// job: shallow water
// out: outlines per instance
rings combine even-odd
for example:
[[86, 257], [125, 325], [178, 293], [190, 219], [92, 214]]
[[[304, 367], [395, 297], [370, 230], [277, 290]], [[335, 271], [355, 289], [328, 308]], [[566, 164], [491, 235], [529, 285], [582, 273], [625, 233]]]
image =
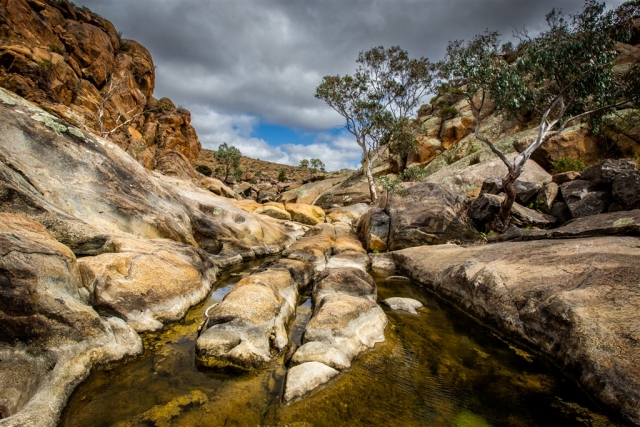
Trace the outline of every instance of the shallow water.
[[[578, 388], [548, 364], [503, 341], [459, 312], [407, 282], [387, 282], [383, 276], [377, 276], [379, 300], [394, 296], [410, 297], [420, 300], [426, 307], [417, 315], [386, 310], [389, 322], [386, 332], [387, 340], [359, 356], [350, 369], [305, 399], [285, 406], [280, 403], [285, 374], [282, 357], [269, 369], [242, 374], [219, 372], [197, 367], [193, 362], [197, 328], [207, 307], [213, 302], [220, 301], [241, 277], [261, 264], [262, 259], [224, 272], [208, 300], [191, 310], [185, 319], [161, 332], [144, 336], [146, 351], [144, 357], [107, 369], [95, 371], [74, 393], [62, 418], [60, 426], [204, 426], [450, 426], [466, 427], [507, 426], [618, 426], [599, 412]], [[311, 301], [301, 297], [296, 319], [291, 328], [290, 339], [298, 345], [311, 312]]]

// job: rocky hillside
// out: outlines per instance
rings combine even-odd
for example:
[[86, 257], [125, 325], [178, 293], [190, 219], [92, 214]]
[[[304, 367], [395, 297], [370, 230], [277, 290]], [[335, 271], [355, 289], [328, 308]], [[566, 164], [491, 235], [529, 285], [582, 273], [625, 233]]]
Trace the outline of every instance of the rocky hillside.
[[106, 136], [148, 169], [156, 169], [166, 174], [177, 176], [194, 176], [193, 165], [201, 149], [195, 130], [191, 125], [189, 111], [177, 107], [168, 99], [156, 100], [153, 96], [155, 81], [155, 67], [151, 56], [147, 50], [135, 41], [123, 39], [111, 22], [85, 8], [78, 8], [67, 0], [1, 0], [0, 5], [0, 87], [10, 90], [79, 128], [102, 136]]

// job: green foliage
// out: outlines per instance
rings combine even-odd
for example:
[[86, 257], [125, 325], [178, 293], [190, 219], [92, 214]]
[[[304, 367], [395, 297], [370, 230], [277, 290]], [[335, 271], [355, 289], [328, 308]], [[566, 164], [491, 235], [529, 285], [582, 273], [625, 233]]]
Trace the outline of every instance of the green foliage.
[[50, 70], [52, 66], [52, 62], [50, 60], [44, 59], [43, 60], [38, 62], [38, 66], [40, 70]]
[[309, 162], [310, 169], [315, 173], [319, 171], [325, 172], [325, 164], [319, 159], [311, 159]]
[[201, 165], [197, 165], [195, 169], [200, 173], [208, 177], [212, 176], [213, 172], [211, 168], [210, 167], [206, 165], [200, 164]]
[[401, 174], [401, 179], [406, 182], [420, 182], [424, 179], [426, 175], [426, 171], [422, 168], [416, 165], [413, 165], [406, 168]]
[[401, 193], [403, 188], [398, 186], [402, 183], [395, 176], [391, 175], [387, 175], [383, 176], [374, 178], [375, 182], [379, 186], [390, 195], [397, 193]]
[[163, 98], [163, 99], [158, 100], [155, 105], [155, 109], [161, 112], [170, 111], [174, 108], [170, 101], [167, 100]]
[[286, 172], [284, 169], [280, 169], [278, 174], [277, 179], [279, 182], [283, 182], [287, 180], [287, 177]]
[[469, 165], [472, 166], [472, 165], [479, 164], [481, 161], [480, 156], [478, 155], [474, 156], [469, 160]]
[[240, 167], [235, 167], [231, 173], [232, 177], [237, 181], [241, 180], [242, 176], [244, 172]]
[[458, 111], [454, 106], [448, 106], [441, 109], [440, 114], [441, 118], [445, 119], [449, 119], [453, 118], [457, 116], [459, 112]]
[[214, 152], [214, 156], [217, 162], [221, 164], [222, 171], [224, 180], [227, 180], [231, 173], [235, 174], [237, 170], [240, 170], [240, 177], [242, 174], [242, 170], [239, 168], [242, 155], [240, 151], [233, 146], [228, 146], [226, 142], [219, 146], [217, 150]]
[[128, 51], [132, 48], [131, 47], [130, 43], [122, 37], [123, 35], [122, 31], [117, 31], [117, 36], [119, 44], [119, 50], [122, 51]]
[[62, 55], [66, 54], [65, 53], [65, 49], [58, 46], [59, 45], [54, 44], [50, 44], [49, 47], [50, 51]]
[[572, 171], [578, 172], [584, 169], [586, 166], [582, 159], [575, 160], [569, 157], [565, 156], [552, 161], [552, 173], [562, 173]]
[[431, 98], [429, 102], [431, 105], [435, 104], [439, 97], [439, 96], [436, 95]]
[[357, 61], [358, 65], [356, 72], [353, 76], [325, 76], [316, 90], [316, 98], [323, 100], [344, 118], [346, 129], [355, 136], [356, 142], [363, 151], [365, 167], [370, 171], [371, 165], [381, 154], [380, 147], [396, 139], [395, 136], [407, 131], [406, 126], [409, 116], [418, 105], [423, 96], [430, 92], [436, 68], [426, 58], [410, 59], [407, 52], [396, 46], [386, 49], [380, 46], [359, 54]]
[[309, 160], [307, 159], [302, 159], [300, 162], [299, 166], [303, 168], [309, 168]]
[[475, 147], [471, 147], [469, 150], [469, 154], [473, 154], [479, 151], [479, 148]]

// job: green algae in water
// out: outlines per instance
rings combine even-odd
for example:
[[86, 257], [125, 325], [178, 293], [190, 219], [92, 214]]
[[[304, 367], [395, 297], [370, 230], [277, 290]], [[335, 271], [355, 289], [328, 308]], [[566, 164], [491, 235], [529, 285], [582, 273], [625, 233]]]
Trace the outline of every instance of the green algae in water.
[[[610, 419], [594, 410], [591, 403], [572, 383], [539, 360], [528, 361], [487, 330], [406, 282], [387, 283], [382, 277], [377, 277], [379, 300], [398, 295], [418, 299], [426, 306], [416, 315], [403, 312], [386, 311], [389, 321], [385, 342], [360, 355], [350, 368], [305, 399], [285, 406], [280, 401], [286, 376], [283, 355], [268, 369], [238, 374], [199, 369], [194, 363], [197, 328], [207, 307], [222, 298], [249, 268], [256, 268], [261, 262], [236, 267], [225, 273], [212, 293], [212, 298], [191, 310], [184, 320], [159, 333], [144, 336], [146, 352], [142, 358], [108, 369], [94, 372], [74, 393], [62, 418], [61, 426], [222, 426], [462, 426], [617, 426]], [[311, 308], [308, 298], [301, 297], [298, 314], [291, 328], [290, 340], [299, 345]]]

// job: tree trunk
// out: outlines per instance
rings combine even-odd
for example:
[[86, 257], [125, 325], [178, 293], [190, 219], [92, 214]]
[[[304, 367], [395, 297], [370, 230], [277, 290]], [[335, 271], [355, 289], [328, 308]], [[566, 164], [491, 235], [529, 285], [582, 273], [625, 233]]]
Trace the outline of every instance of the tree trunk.
[[378, 199], [377, 193], [375, 187], [374, 178], [371, 171], [371, 165], [369, 157], [365, 154], [365, 165], [364, 165], [367, 178], [372, 202], [374, 202]]
[[494, 230], [501, 233], [506, 231], [510, 224], [510, 216], [512, 207], [515, 202], [516, 196], [515, 182], [520, 175], [516, 172], [514, 168], [510, 167], [507, 175], [503, 179], [502, 183], [503, 189], [506, 195], [501, 205], [499, 213], [492, 226]]

